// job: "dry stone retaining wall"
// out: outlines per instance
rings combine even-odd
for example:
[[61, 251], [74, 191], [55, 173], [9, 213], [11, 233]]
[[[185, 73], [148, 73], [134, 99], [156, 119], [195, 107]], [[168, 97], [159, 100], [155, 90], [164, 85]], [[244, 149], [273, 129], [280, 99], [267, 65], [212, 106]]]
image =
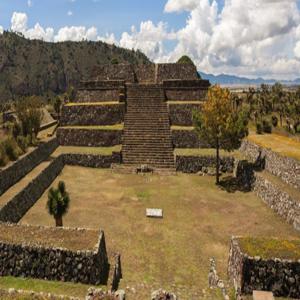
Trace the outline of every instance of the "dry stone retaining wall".
[[210, 147], [205, 141], [201, 141], [199, 138], [198, 134], [193, 130], [172, 130], [171, 135], [172, 133], [172, 138], [173, 146], [176, 148], [210, 148]]
[[62, 112], [62, 116], [60, 120], [60, 126], [82, 126], [113, 125], [125, 122], [124, 121], [125, 109], [125, 104], [117, 104], [113, 105], [88, 105], [64, 106]]
[[76, 97], [76, 102], [81, 103], [79, 102], [85, 103], [98, 102], [119, 101], [120, 96], [120, 92], [119, 88], [108, 88], [106, 89], [102, 88], [104, 89], [88, 90], [78, 90]]
[[17, 223], [38, 200], [59, 174], [63, 168], [64, 164], [63, 157], [60, 157], [55, 159], [35, 178], [20, 192], [15, 196], [0, 209], [0, 222], [6, 222]]
[[58, 142], [56, 138], [54, 138], [47, 142], [40, 144], [37, 148], [33, 150], [21, 157], [15, 162], [7, 167], [0, 170], [0, 196], [7, 190], [21, 179], [32, 170], [39, 164], [44, 160], [49, 157], [49, 156], [58, 146]]
[[259, 156], [265, 157], [265, 169], [274, 175], [279, 177], [285, 182], [293, 186], [298, 189], [300, 189], [300, 162], [295, 159], [283, 156], [274, 152], [269, 149], [263, 148], [249, 141], [245, 140], [242, 144], [240, 151], [244, 153], [247, 156], [254, 162]]
[[231, 242], [228, 269], [229, 276], [233, 282], [236, 290], [243, 294], [251, 294], [255, 290], [259, 290], [272, 291], [276, 297], [283, 297], [300, 298], [300, 279], [299, 275], [300, 271], [300, 261], [295, 261], [276, 258], [265, 260], [259, 257], [251, 257], [241, 251], [238, 239], [233, 238]]
[[[216, 158], [213, 156], [176, 156], [176, 170], [185, 173], [196, 173], [201, 172], [203, 168], [214, 167], [216, 166]], [[236, 160], [232, 157], [222, 157], [221, 160], [220, 165], [220, 169], [222, 172], [226, 172], [230, 173], [233, 171], [234, 165], [234, 160]]]
[[60, 145], [65, 146], [79, 146], [100, 147], [109, 147], [122, 144], [122, 136], [123, 130], [111, 130], [83, 129], [74, 127], [76, 128], [58, 128], [57, 133], [57, 137]]
[[255, 177], [254, 190], [257, 195], [270, 207], [279, 215], [285, 219], [289, 224], [292, 224], [295, 229], [300, 231], [300, 202], [285, 192], [280, 190], [278, 187], [266, 179], [263, 175], [259, 173], [255, 173]]
[[199, 79], [196, 67], [192, 64], [158, 64], [157, 67], [157, 82], [159, 83], [163, 83], [163, 81], [176, 79], [187, 80], [195, 80]]
[[[0, 241], [0, 276], [28, 277], [49, 280], [76, 282], [87, 284], [106, 284], [108, 269], [108, 262], [105, 242], [104, 233], [100, 232], [99, 240], [94, 250], [78, 251], [74, 251], [62, 248], [51, 248], [38, 245], [24, 244], [11, 244], [6, 242]], [[69, 229], [60, 229], [54, 228], [51, 230], [63, 230], [67, 236]], [[52, 229], [45, 229], [45, 236], [48, 231]], [[22, 230], [21, 225], [18, 229]]]
[[169, 112], [169, 116], [171, 125], [178, 126], [192, 126], [193, 124], [193, 111], [199, 111], [201, 108], [201, 104], [199, 101], [199, 104], [173, 104], [168, 103]]

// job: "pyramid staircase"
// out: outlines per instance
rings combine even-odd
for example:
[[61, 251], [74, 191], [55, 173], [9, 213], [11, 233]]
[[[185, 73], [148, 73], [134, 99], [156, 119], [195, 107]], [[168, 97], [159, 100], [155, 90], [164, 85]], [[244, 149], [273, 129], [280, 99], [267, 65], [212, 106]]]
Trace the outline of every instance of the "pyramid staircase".
[[168, 109], [166, 102], [164, 100], [164, 94], [163, 89], [160, 85], [150, 84], [133, 84], [127, 86], [127, 111], [125, 117], [122, 152], [123, 162], [125, 166], [137, 166], [146, 165], [156, 170], [164, 170], [175, 171], [175, 166], [173, 148], [171, 137]]

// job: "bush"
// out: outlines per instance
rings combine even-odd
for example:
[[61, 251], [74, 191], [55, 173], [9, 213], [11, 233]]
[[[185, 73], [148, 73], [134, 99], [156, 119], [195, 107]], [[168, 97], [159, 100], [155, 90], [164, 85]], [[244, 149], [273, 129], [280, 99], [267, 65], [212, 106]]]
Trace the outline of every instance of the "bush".
[[5, 149], [3, 143], [3, 141], [0, 145], [0, 166], [3, 167], [7, 164], [9, 160], [5, 151]]
[[19, 147], [21, 149], [23, 153], [27, 152], [28, 147], [30, 143], [30, 140], [28, 136], [26, 137], [22, 136], [18, 136], [16, 140]]
[[9, 138], [3, 142], [4, 149], [6, 154], [9, 159], [9, 160], [13, 161], [17, 160], [19, 156], [21, 153], [21, 151], [18, 145], [14, 139], [13, 138]]
[[272, 133], [272, 127], [269, 121], [267, 120], [263, 120], [262, 126], [263, 128], [263, 132], [268, 133]]
[[273, 127], [277, 127], [278, 125], [278, 118], [277, 117], [273, 115], [272, 118], [272, 123]]
[[12, 130], [12, 134], [16, 140], [17, 138], [17, 137], [21, 135], [22, 131], [22, 127], [21, 126], [18, 122], [14, 122]]
[[258, 134], [262, 134], [263, 132], [262, 124], [259, 122], [257, 123], [256, 124], [256, 133]]

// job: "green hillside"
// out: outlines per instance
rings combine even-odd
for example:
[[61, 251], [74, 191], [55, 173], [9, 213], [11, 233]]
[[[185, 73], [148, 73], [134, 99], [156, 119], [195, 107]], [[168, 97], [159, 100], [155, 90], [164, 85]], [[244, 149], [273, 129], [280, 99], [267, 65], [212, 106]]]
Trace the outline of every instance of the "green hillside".
[[9, 32], [4, 32], [0, 37], [0, 101], [4, 101], [15, 98], [20, 95], [50, 95], [54, 93], [63, 93], [69, 85], [77, 85], [80, 79], [87, 77], [95, 65], [111, 63], [113, 59], [119, 62], [140, 63], [149, 63], [149, 59], [144, 54], [139, 51], [128, 50], [101, 42], [82, 41], [80, 42], [72, 42], [50, 43], [39, 40], [29, 40], [15, 33]]

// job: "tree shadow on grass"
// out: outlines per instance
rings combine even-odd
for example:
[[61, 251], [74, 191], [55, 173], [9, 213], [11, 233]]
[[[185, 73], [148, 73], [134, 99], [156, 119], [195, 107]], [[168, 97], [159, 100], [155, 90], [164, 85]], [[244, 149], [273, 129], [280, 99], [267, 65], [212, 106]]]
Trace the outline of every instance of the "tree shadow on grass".
[[241, 183], [238, 179], [233, 176], [227, 176], [223, 178], [222, 179], [219, 185], [222, 190], [224, 190], [229, 193], [242, 192], [246, 193], [251, 192], [251, 185], [249, 185], [241, 184]]

